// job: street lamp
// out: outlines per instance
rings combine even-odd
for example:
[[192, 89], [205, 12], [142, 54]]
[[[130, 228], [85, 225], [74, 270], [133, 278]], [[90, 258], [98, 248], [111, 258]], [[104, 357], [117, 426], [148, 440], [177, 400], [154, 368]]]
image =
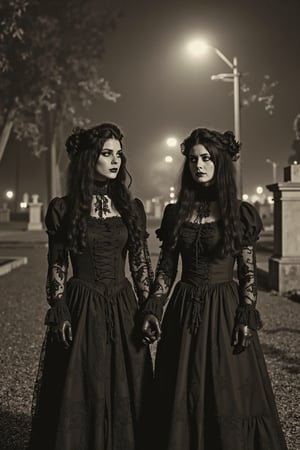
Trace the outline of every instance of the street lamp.
[[166, 139], [166, 142], [167, 146], [173, 148], [171, 147], [176, 147], [177, 145], [177, 139], [174, 137], [170, 137]]
[[11, 200], [14, 196], [14, 192], [11, 190], [7, 190], [5, 194], [8, 199]]
[[272, 164], [273, 176], [273, 183], [276, 183], [277, 177], [277, 163], [273, 161], [268, 158], [267, 157], [266, 162]]
[[[219, 80], [227, 82], [233, 82], [234, 117], [234, 133], [237, 141], [240, 142], [241, 115], [240, 94], [240, 79], [241, 75], [238, 69], [238, 62], [237, 57], [233, 57], [233, 60], [231, 61], [217, 48], [208, 44], [204, 41], [200, 40], [195, 40], [190, 42], [187, 47], [191, 54], [195, 56], [203, 55], [208, 49], [212, 49], [217, 55], [233, 72], [227, 73], [223, 73], [211, 76], [211, 80]], [[239, 197], [241, 198], [243, 190], [242, 183], [241, 158], [239, 158], [236, 163], [236, 167], [237, 187]]]

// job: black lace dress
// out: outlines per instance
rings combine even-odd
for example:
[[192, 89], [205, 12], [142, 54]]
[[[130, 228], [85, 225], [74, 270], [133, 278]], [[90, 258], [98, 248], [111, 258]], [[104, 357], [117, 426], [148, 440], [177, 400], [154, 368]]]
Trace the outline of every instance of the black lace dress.
[[[73, 332], [73, 340], [70, 350], [65, 350], [60, 343], [52, 342], [51, 333], [47, 331], [42, 351], [33, 404], [33, 421], [30, 450], [144, 450], [145, 446], [142, 442], [146, 418], [141, 405], [147, 405], [152, 383], [152, 366], [149, 351], [139, 343], [140, 339], [135, 335], [135, 318], [138, 308], [138, 303], [131, 284], [125, 277], [125, 260], [128, 252], [131, 271], [140, 304], [148, 297], [151, 280], [151, 267], [146, 242], [145, 215], [142, 203], [136, 199], [135, 204], [144, 234], [137, 253], [128, 248], [128, 230], [120, 216], [105, 218], [95, 216], [88, 218], [87, 245], [82, 254], [68, 254], [66, 247], [66, 220], [68, 212], [68, 198], [55, 198], [50, 204], [46, 217], [46, 224], [49, 236], [48, 300], [51, 306], [46, 317], [46, 323], [54, 329], [61, 321], [70, 320]], [[67, 282], [68, 255], [72, 261], [73, 275]], [[99, 205], [105, 198], [101, 195], [95, 198]]]
[[186, 222], [181, 228], [176, 249], [171, 249], [167, 243], [176, 219], [176, 205], [167, 205], [161, 227], [156, 233], [163, 243], [153, 291], [144, 306], [144, 313], [151, 312], [161, 319], [168, 294], [175, 279], [179, 254], [182, 259], [182, 275], [174, 290], [166, 309], [162, 325], [162, 337], [158, 344], [156, 366], [156, 391], [155, 410], [158, 414], [155, 424], [157, 435], [157, 450], [287, 450], [279, 421], [273, 394], [264, 359], [256, 331], [251, 346], [239, 354], [233, 354], [232, 335], [235, 323], [247, 324], [255, 331], [261, 324], [256, 307], [255, 256], [254, 244], [261, 229], [261, 221], [254, 207], [243, 202], [240, 207], [240, 214], [243, 231], [243, 246], [237, 258], [239, 285], [233, 280], [234, 257], [220, 257], [223, 229], [220, 221], [202, 224]]

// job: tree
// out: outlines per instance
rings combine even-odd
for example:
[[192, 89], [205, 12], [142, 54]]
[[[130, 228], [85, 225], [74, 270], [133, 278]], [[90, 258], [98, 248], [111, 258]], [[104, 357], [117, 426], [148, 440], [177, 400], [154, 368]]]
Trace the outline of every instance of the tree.
[[[242, 83], [241, 88], [242, 97], [241, 104], [242, 107], [248, 107], [255, 102], [262, 103], [266, 112], [271, 115], [273, 115], [275, 107], [273, 102], [275, 96], [273, 92], [274, 88], [279, 84], [278, 81], [272, 81], [270, 75], [264, 75], [264, 77], [260, 87], [256, 93], [252, 92], [250, 87], [244, 82]], [[242, 74], [245, 76], [246, 74]]]
[[104, 98], [111, 101], [116, 101], [119, 95], [111, 90], [109, 84], [101, 75], [101, 61], [104, 51], [104, 36], [106, 31], [114, 26], [119, 15], [118, 9], [113, 7], [112, 2], [97, 0], [48, 0], [2, 0], [0, 11], [1, 20], [0, 43], [0, 162], [8, 141], [12, 133], [18, 140], [26, 140], [33, 153], [37, 155], [48, 149], [50, 174], [49, 187], [49, 196], [57, 195], [57, 181], [58, 166], [61, 156], [57, 150], [62, 130], [67, 123], [82, 126], [90, 122], [84, 112], [95, 99]]

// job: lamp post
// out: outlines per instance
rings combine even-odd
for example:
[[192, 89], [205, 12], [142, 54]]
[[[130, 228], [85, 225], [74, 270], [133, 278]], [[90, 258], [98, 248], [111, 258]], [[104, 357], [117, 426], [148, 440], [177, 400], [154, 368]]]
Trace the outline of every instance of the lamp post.
[[[236, 140], [240, 143], [241, 133], [241, 116], [240, 93], [240, 81], [241, 75], [238, 69], [238, 58], [234, 56], [232, 62], [217, 48], [208, 44], [201, 40], [190, 42], [188, 48], [191, 53], [198, 56], [203, 53], [208, 49], [212, 49], [217, 55], [232, 71], [231, 73], [223, 73], [211, 76], [211, 80], [219, 80], [227, 82], [233, 82], [233, 90], [234, 112], [234, 132]], [[241, 157], [236, 162], [236, 180], [238, 195], [242, 199], [243, 189], [242, 170]]]
[[267, 157], [266, 162], [272, 164], [273, 179], [273, 183], [275, 184], [277, 179], [277, 163], [273, 161], [268, 158]]

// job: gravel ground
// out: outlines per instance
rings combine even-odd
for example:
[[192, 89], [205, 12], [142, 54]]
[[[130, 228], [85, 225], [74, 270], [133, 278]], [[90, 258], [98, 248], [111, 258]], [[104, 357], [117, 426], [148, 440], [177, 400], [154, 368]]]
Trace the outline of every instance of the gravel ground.
[[[30, 426], [30, 412], [32, 392], [44, 330], [43, 321], [47, 307], [45, 302], [44, 285], [46, 269], [46, 248], [42, 245], [32, 246], [28, 243], [26, 247], [11, 248], [0, 246], [0, 252], [2, 256], [28, 256], [28, 265], [17, 269], [0, 278], [0, 297], [1, 301], [0, 324], [0, 339], [1, 343], [0, 354], [0, 450], [24, 450], [28, 441], [28, 437]], [[300, 450], [299, 431], [300, 426], [299, 399], [300, 382], [299, 371], [299, 350], [300, 344], [299, 315], [300, 304], [283, 297], [260, 291], [259, 296], [259, 308], [265, 324], [260, 336], [277, 402], [279, 413], [288, 444], [289, 450]]]

